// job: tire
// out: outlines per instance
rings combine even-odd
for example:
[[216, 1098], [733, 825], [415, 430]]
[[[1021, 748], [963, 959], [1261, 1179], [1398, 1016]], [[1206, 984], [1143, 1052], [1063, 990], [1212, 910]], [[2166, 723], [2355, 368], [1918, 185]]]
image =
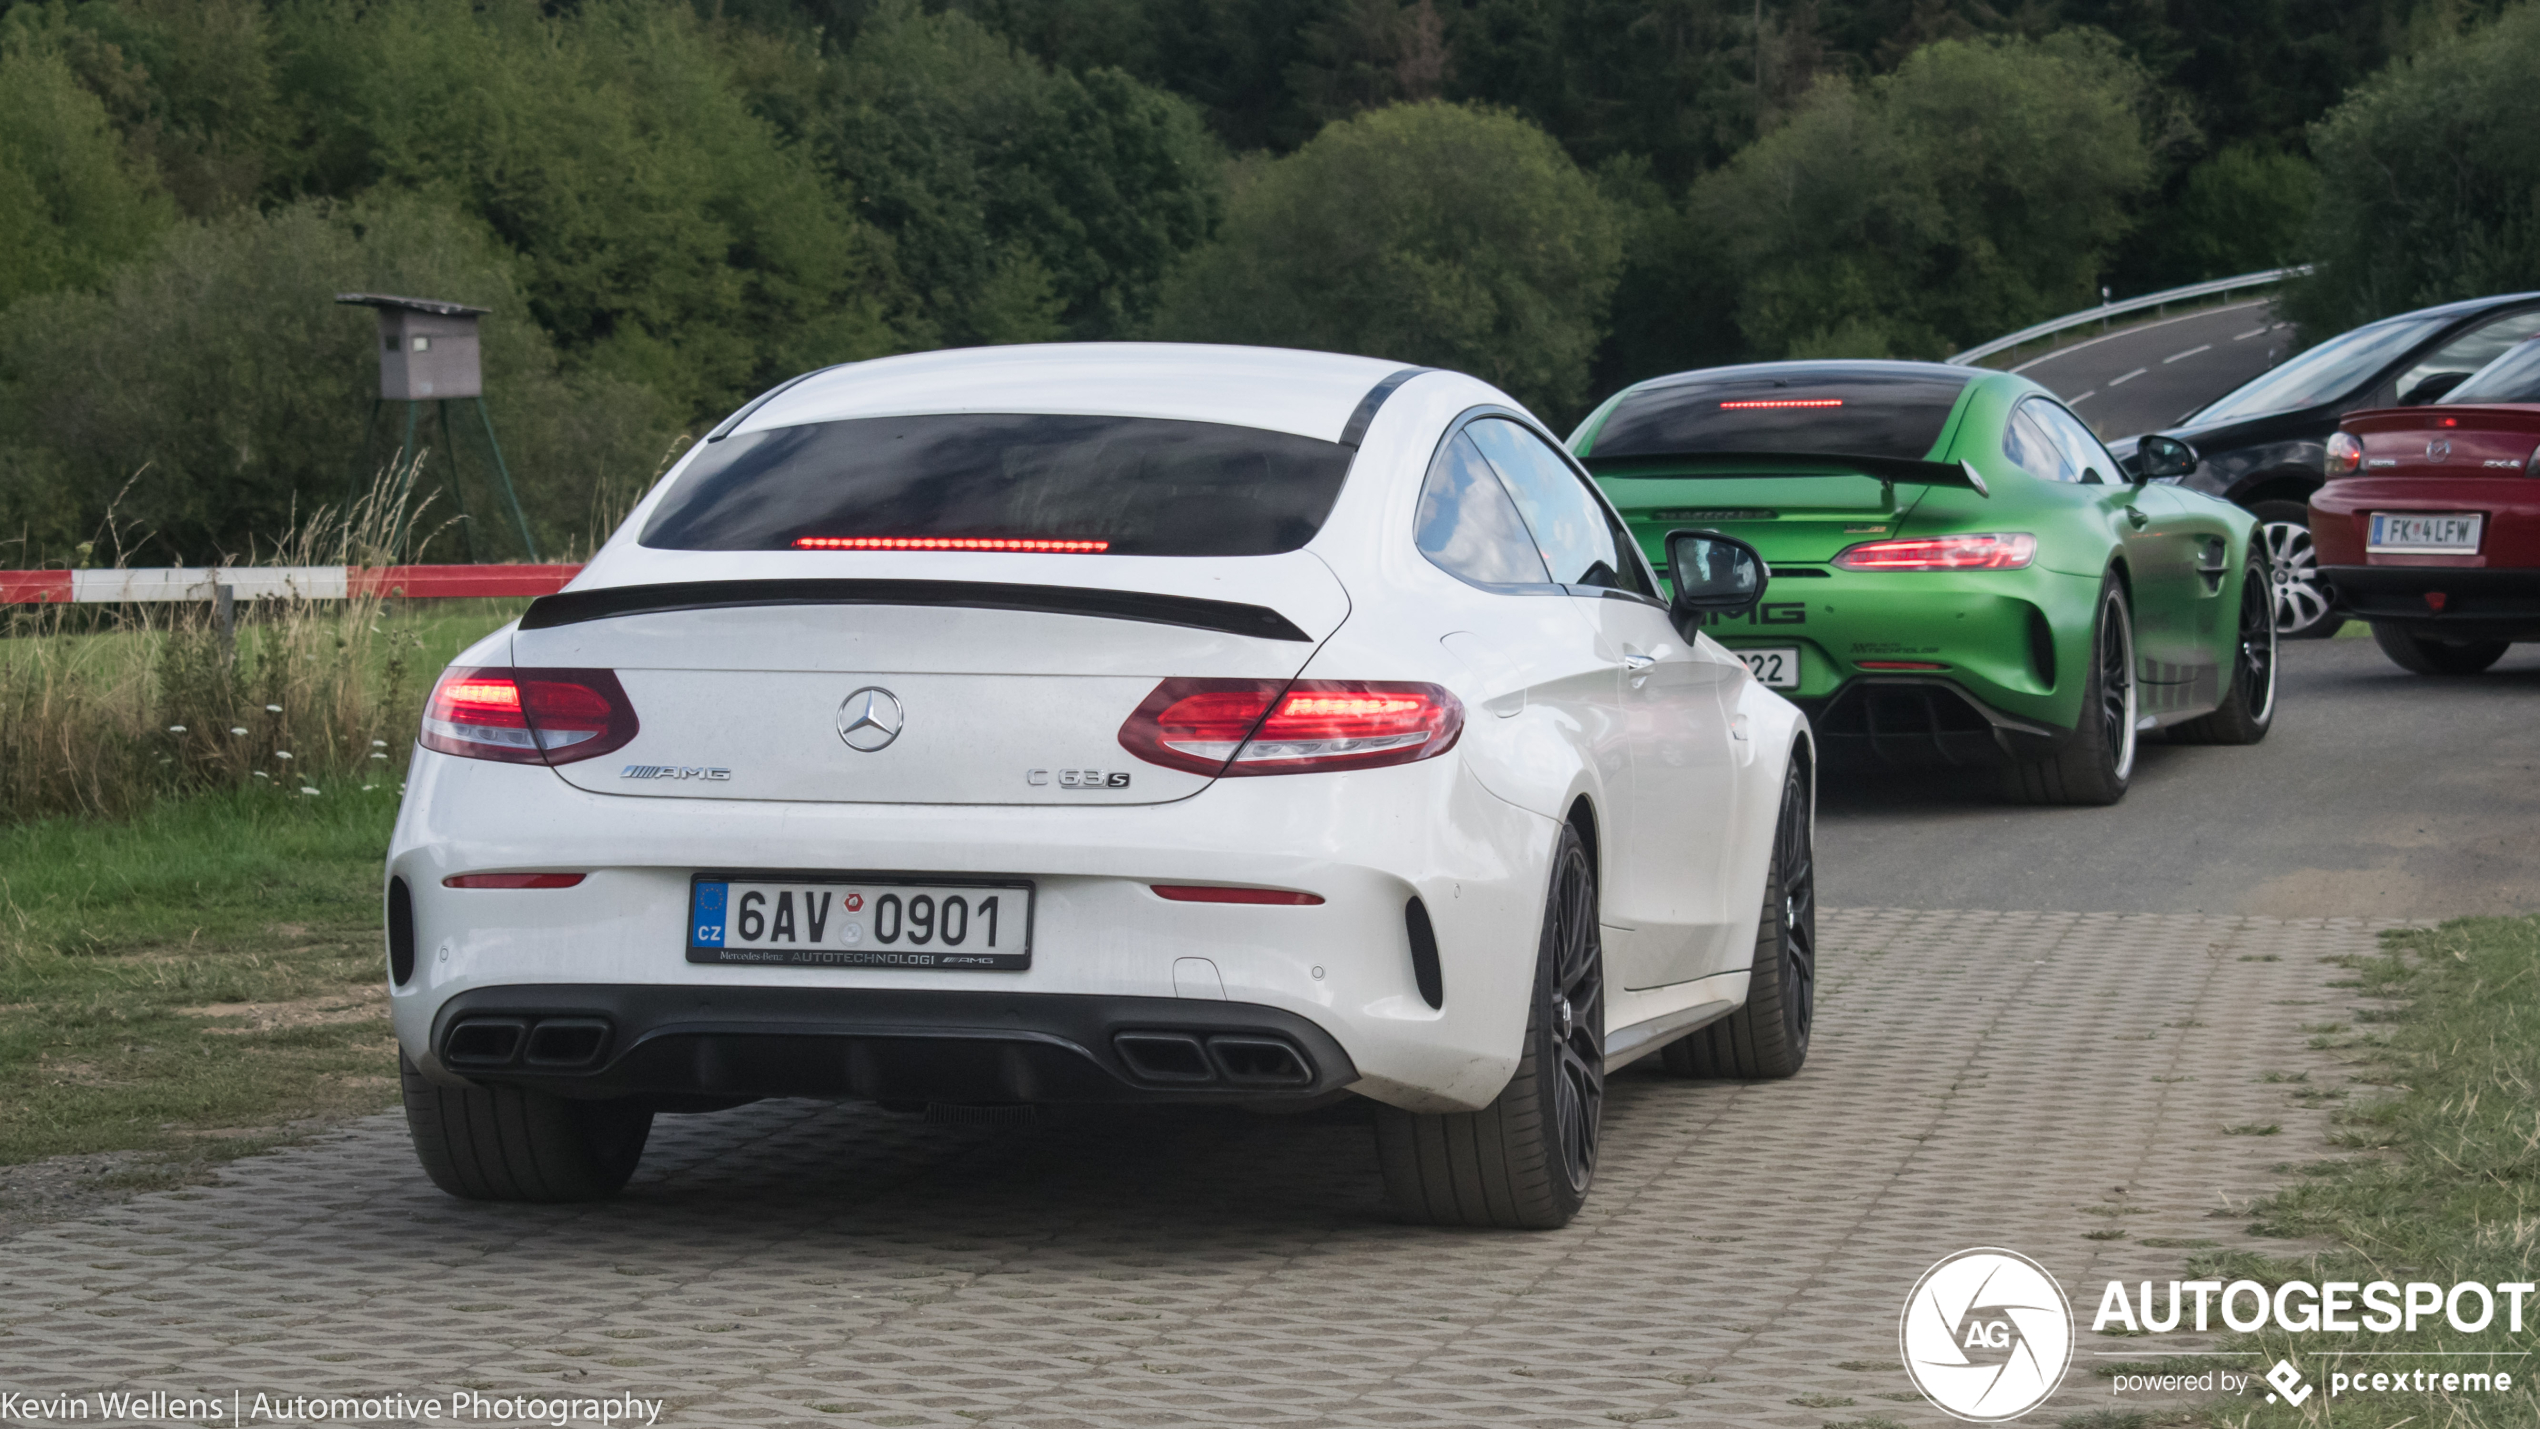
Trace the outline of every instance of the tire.
[[2124, 588], [2112, 574], [2104, 579], [2093, 629], [2093, 655], [2084, 684], [2080, 723], [2056, 753], [2040, 760], [2015, 763], [2004, 771], [2003, 792], [2013, 802], [2044, 805], [2111, 805], [2121, 800], [2129, 786], [2137, 749], [2137, 699], [2130, 611]]
[[1808, 769], [1796, 758], [1785, 781], [1745, 1004], [1728, 1017], [1707, 1025], [1661, 1049], [1661, 1062], [1668, 1071], [1684, 1076], [1709, 1079], [1770, 1080], [1796, 1075], [1806, 1060], [1812, 1026], [1816, 944], [1813, 866], [1813, 798]]
[[399, 1059], [404, 1107], [417, 1156], [429, 1178], [445, 1193], [471, 1200], [557, 1203], [605, 1199], [619, 1192], [634, 1171], [649, 1134], [653, 1113], [629, 1103], [573, 1101], [542, 1092], [506, 1087], [447, 1087], [428, 1081], [402, 1052]]
[[2470, 676], [2484, 672], [2509, 650], [2509, 641], [2447, 642], [2418, 634], [2401, 625], [2373, 621], [2371, 630], [2374, 641], [2393, 662], [2416, 674], [2432, 676]]
[[2318, 584], [2316, 554], [2310, 529], [2309, 509], [2305, 503], [2286, 500], [2256, 502], [2247, 508], [2259, 519], [2258, 540], [2265, 550], [2271, 575], [2279, 638], [2289, 640], [2333, 638], [2347, 621], [2335, 612]]
[[1575, 829], [1564, 825], [1556, 843], [1520, 1064], [1509, 1084], [1489, 1107], [1473, 1113], [1419, 1114], [1380, 1105], [1374, 1130], [1387, 1193], [1405, 1218], [1430, 1224], [1549, 1230], [1567, 1224], [1581, 1207], [1593, 1177], [1602, 1106], [1604, 1009], [1596, 872]]
[[2252, 745], [2264, 739], [2270, 727], [2275, 706], [2278, 670], [2275, 604], [2263, 560], [2252, 559], [2244, 571], [2236, 645], [2229, 680], [2221, 705], [2214, 711], [2172, 727], [2167, 733], [2172, 742], [2221, 745]]

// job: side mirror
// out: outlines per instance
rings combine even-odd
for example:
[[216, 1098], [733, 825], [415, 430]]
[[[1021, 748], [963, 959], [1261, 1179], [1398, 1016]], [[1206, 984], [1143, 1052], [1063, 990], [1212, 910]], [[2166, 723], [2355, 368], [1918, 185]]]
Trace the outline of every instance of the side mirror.
[[1666, 541], [1673, 595], [1671, 610], [1679, 619], [1742, 615], [1757, 607], [1770, 577], [1768, 565], [1752, 545], [1708, 530], [1679, 530], [1669, 533]]
[[2141, 438], [2138, 444], [2136, 464], [2138, 479], [2142, 481], [2185, 476], [2193, 472], [2201, 459], [2188, 443], [2172, 437], [2151, 435]]
[[2398, 405], [2413, 406], [2429, 404], [2441, 398], [2468, 380], [2472, 372], [2436, 372], [2421, 380], [2406, 392], [2398, 395]]

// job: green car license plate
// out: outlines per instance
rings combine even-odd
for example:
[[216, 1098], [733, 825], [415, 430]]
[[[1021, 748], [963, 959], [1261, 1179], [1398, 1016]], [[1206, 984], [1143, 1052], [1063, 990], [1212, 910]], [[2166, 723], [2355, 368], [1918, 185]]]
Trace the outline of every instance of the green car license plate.
[[810, 875], [733, 875], [700, 873], [692, 878], [686, 960], [693, 963], [952, 971], [1019, 971], [1029, 969], [1034, 888], [1030, 883], [949, 882]]

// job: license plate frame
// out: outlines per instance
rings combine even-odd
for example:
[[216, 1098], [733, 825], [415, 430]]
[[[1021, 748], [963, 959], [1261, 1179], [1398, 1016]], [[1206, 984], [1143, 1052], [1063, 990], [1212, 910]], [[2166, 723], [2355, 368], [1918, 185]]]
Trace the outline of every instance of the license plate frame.
[[[2375, 554], [2477, 555], [2483, 543], [2484, 512], [2376, 511], [2368, 515], [2367, 552]], [[2399, 531], [2392, 529], [2402, 523], [2466, 523], [2465, 537], [2441, 541], [2432, 537], [2451, 534], [2438, 528], [2432, 531]]]
[[[692, 873], [687, 904], [686, 961], [696, 964], [847, 971], [1018, 972], [1030, 970], [1038, 885], [1026, 878], [960, 876], [900, 871], [702, 870]], [[817, 939], [810, 938], [814, 892], [829, 895], [821, 904]], [[896, 900], [890, 911], [897, 929], [889, 939], [882, 937], [885, 900]], [[961, 936], [944, 942], [954, 906], [960, 907]], [[780, 928], [778, 892], [787, 895], [780, 913], [791, 940], [774, 939]], [[990, 943], [977, 942], [983, 910]], [[758, 932], [742, 935], [754, 913]], [[1020, 917], [1005, 899], [1020, 896]], [[927, 902], [921, 919], [916, 904], [920, 898]]]
[[1796, 689], [1801, 685], [1802, 659], [1800, 646], [1784, 646], [1732, 648], [1731, 652], [1741, 660], [1760, 683], [1771, 689]]

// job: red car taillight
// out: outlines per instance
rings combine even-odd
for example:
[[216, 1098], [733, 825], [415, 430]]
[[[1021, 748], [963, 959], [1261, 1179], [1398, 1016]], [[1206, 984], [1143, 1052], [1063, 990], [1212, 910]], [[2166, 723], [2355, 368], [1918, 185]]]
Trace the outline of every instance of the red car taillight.
[[635, 737], [639, 726], [630, 701], [613, 672], [587, 669], [524, 669], [496, 667], [450, 670], [435, 687], [423, 717], [420, 741], [425, 748], [448, 754], [508, 762], [555, 765], [591, 758], [623, 747]]
[[2360, 468], [2364, 454], [2360, 441], [2349, 432], [2339, 431], [2329, 437], [2326, 444], [2324, 466], [2326, 475], [2333, 478], [2352, 475]]
[[2011, 569], [2027, 567], [2036, 552], [2036, 537], [2026, 533], [1956, 535], [1879, 541], [1853, 546], [1836, 555], [1831, 564], [1840, 569], [1869, 572]]
[[1352, 681], [1267, 681], [1181, 678], [1163, 680], [1122, 726], [1118, 738], [1123, 747], [1147, 762], [1214, 776], [1261, 775], [1369, 768], [1417, 761], [1447, 752], [1460, 734], [1464, 709], [1450, 692], [1431, 684]]

